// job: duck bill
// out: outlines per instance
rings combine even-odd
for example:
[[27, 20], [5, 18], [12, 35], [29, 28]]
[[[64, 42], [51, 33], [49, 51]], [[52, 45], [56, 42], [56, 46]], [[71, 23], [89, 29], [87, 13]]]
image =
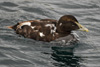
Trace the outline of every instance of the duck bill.
[[89, 32], [89, 30], [77, 22], [74, 22], [79, 26], [79, 30], [87, 32]]
[[5, 26], [9, 29], [13, 29], [13, 26]]

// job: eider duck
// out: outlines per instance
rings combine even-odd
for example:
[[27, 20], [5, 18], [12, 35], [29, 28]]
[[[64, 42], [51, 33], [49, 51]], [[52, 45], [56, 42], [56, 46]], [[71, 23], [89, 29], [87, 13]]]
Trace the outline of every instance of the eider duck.
[[49, 42], [57, 40], [61, 40], [63, 37], [67, 37], [65, 39], [67, 38], [68, 40], [67, 35], [70, 39], [69, 35], [73, 32], [71, 31], [78, 30], [89, 32], [87, 31], [89, 30], [80, 24], [79, 23], [75, 17], [71, 15], [65, 15], [61, 17], [58, 21], [53, 19], [47, 19], [33, 20], [28, 21], [20, 22], [12, 26], [6, 26], [10, 29], [14, 29], [14, 31], [18, 34], [23, 36], [27, 38], [30, 38], [36, 40], [42, 41]]

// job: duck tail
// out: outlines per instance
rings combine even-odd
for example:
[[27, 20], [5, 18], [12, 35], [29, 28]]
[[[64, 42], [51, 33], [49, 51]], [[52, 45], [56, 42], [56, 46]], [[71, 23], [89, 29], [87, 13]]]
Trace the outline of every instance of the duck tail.
[[13, 26], [6, 26], [6, 28], [11, 29], [13, 29]]

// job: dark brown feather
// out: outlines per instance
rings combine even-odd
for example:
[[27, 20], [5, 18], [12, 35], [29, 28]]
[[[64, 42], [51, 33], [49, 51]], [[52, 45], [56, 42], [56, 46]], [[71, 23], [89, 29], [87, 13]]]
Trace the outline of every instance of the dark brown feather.
[[[63, 37], [68, 36], [71, 32], [72, 30], [76, 30], [80, 28], [73, 22], [78, 22], [76, 18], [73, 16], [69, 15], [66, 15], [62, 16], [59, 20], [59, 21], [52, 19], [48, 19], [34, 20], [26, 21], [17, 23], [16, 25], [12, 26], [12, 30], [13, 28], [16, 32], [16, 33], [21, 35], [27, 38], [29, 38], [37, 40], [49, 42], [57, 39], [61, 37]], [[73, 25], [75, 26], [72, 26]]]

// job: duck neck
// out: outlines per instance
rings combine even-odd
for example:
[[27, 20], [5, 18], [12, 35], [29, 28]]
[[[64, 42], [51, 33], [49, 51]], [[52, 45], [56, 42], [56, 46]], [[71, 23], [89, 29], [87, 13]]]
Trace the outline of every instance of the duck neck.
[[64, 31], [60, 29], [57, 29], [57, 33], [59, 33], [59, 36], [62, 37], [69, 35], [71, 32], [72, 31]]
[[70, 33], [71, 32], [67, 32], [65, 33], [59, 33], [59, 36], [62, 37], [68, 36]]

